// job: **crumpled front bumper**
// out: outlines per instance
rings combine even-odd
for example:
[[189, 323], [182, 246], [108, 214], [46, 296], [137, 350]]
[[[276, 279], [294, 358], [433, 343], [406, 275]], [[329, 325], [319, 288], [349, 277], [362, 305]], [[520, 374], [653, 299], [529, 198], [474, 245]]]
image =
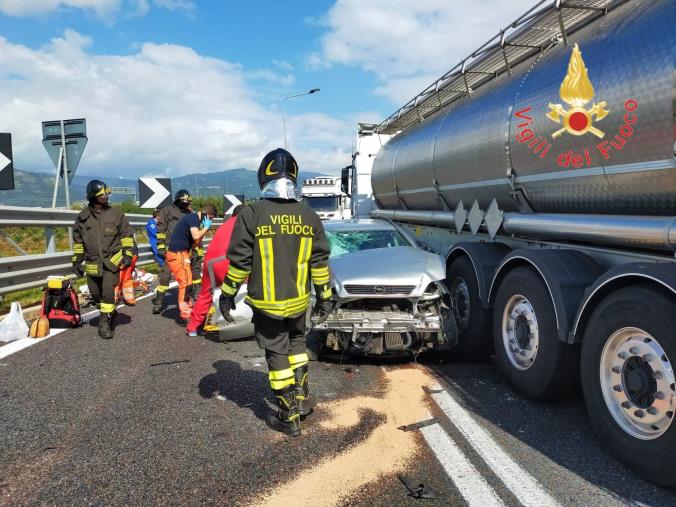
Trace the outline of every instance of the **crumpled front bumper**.
[[408, 312], [390, 311], [378, 311], [338, 308], [322, 324], [313, 324], [313, 330], [340, 331], [353, 334], [366, 333], [402, 333], [406, 332], [427, 333], [435, 333], [441, 331], [443, 327], [439, 314], [430, 312], [414, 314]]

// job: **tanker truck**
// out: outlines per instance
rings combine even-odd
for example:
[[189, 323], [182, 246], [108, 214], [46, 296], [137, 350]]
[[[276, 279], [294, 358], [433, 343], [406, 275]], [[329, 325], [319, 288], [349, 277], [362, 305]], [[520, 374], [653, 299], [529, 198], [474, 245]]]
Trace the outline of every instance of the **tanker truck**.
[[672, 0], [565, 0], [539, 3], [378, 125], [360, 125], [351, 178], [343, 184], [352, 191], [354, 212], [392, 221], [407, 229], [423, 247], [446, 257], [446, 278], [460, 335], [457, 353], [469, 357], [492, 357], [515, 390], [530, 400], [554, 400], [582, 391], [593, 430], [617, 458], [647, 480], [668, 487], [676, 487], [676, 375], [676, 161], [674, 157], [676, 29], [676, 2]]

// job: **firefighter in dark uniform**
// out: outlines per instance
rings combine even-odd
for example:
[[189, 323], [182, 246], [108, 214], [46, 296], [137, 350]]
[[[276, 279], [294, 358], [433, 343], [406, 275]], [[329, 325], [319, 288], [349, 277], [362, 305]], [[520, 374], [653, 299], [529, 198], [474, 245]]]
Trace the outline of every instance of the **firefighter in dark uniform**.
[[258, 172], [261, 200], [242, 209], [234, 229], [227, 255], [230, 264], [222, 289], [219, 306], [226, 320], [232, 321], [229, 311], [234, 308], [234, 299], [241, 284], [248, 279], [246, 302], [254, 311], [253, 321], [258, 345], [265, 349], [271, 387], [277, 400], [279, 411], [266, 417], [269, 426], [290, 436], [301, 435], [300, 419], [313, 411], [309, 396], [308, 361], [305, 346], [306, 312], [310, 302], [310, 283], [314, 284], [317, 301], [316, 309], [321, 322], [333, 310], [332, 291], [329, 282], [329, 245], [320, 219], [313, 210], [297, 201], [296, 195], [297, 163], [290, 153], [280, 148], [267, 154], [261, 162]]
[[[173, 205], [164, 207], [160, 210], [158, 215], [157, 232], [157, 245], [158, 255], [164, 259], [166, 256], [167, 246], [176, 223], [186, 214], [191, 212], [192, 197], [187, 190], [181, 189], [175, 193]], [[168, 291], [172, 274], [166, 262], [160, 268], [159, 279], [159, 283], [155, 296], [152, 301], [153, 306], [152, 309], [153, 314], [159, 314], [164, 310], [166, 292]]]
[[78, 277], [82, 277], [86, 272], [89, 291], [100, 310], [98, 333], [101, 338], [110, 339], [114, 337], [115, 303], [115, 288], [119, 282], [119, 270], [128, 268], [132, 265], [134, 243], [133, 231], [124, 213], [117, 208], [111, 207], [108, 203], [111, 190], [103, 181], [91, 180], [86, 187], [86, 194], [89, 206], [80, 212], [73, 227], [74, 254], [72, 258], [73, 270]]

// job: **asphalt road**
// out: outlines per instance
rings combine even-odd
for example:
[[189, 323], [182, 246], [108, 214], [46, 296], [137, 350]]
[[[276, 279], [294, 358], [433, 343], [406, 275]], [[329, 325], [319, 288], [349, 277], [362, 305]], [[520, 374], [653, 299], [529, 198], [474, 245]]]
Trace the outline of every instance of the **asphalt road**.
[[[465, 363], [446, 358], [420, 357], [417, 365], [407, 361], [368, 361], [337, 357], [310, 364], [311, 388], [318, 402], [318, 411], [304, 421], [302, 438], [289, 439], [268, 429], [263, 419], [271, 404], [264, 356], [253, 340], [219, 343], [201, 337], [188, 339], [174, 321], [176, 308], [152, 317], [148, 300], [124, 310], [114, 341], [103, 341], [96, 337], [95, 319], [84, 327], [59, 334], [0, 360], [0, 505], [356, 505], [543, 505], [676, 505], [676, 494], [640, 480], [601, 449], [591, 432], [581, 398], [556, 404], [534, 404], [519, 397], [507, 386], [492, 363]], [[414, 499], [399, 477], [419, 485], [438, 499]], [[424, 427], [405, 432], [398, 427], [422, 422]]]

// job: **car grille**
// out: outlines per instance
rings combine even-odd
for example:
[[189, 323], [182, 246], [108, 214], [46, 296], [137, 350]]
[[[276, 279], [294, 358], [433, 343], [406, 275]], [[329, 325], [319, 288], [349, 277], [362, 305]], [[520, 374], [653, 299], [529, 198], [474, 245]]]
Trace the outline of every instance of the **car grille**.
[[409, 295], [414, 290], [415, 286], [405, 285], [345, 285], [346, 292], [357, 295], [391, 295], [395, 294], [400, 295]]

